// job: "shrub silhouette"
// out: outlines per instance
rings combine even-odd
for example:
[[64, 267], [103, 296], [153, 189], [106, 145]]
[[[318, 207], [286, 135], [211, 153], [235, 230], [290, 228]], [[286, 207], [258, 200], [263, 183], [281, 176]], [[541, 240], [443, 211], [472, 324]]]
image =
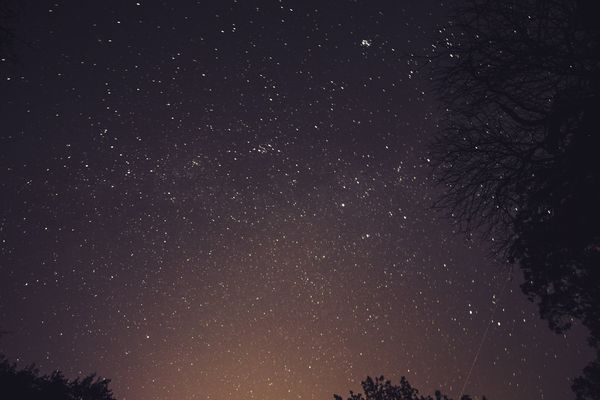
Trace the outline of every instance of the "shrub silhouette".
[[56, 371], [49, 375], [40, 375], [38, 370], [33, 364], [20, 370], [15, 364], [8, 361], [5, 356], [0, 354], [0, 398], [26, 400], [115, 400], [109, 387], [109, 380], [98, 378], [93, 374], [80, 379], [68, 380], [60, 371]]
[[[434, 397], [420, 395], [418, 390], [411, 386], [406, 377], [401, 377], [399, 385], [394, 385], [388, 380], [381, 376], [375, 378], [367, 377], [361, 384], [365, 395], [361, 393], [356, 394], [351, 391], [347, 400], [453, 400], [439, 391], [435, 392]], [[460, 400], [473, 400], [469, 395], [463, 395]], [[335, 400], [343, 400], [343, 398], [337, 394], [333, 396]], [[483, 400], [487, 399], [483, 396]]]

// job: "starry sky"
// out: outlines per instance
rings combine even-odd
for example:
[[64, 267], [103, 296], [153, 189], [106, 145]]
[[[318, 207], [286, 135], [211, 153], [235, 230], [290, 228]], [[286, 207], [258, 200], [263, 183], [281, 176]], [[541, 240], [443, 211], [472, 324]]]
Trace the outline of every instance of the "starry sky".
[[438, 388], [457, 398], [462, 390], [494, 399], [563, 399], [571, 397], [570, 381], [592, 357], [579, 327], [563, 336], [551, 333], [519, 289], [520, 273], [490, 259], [488, 241], [455, 232], [452, 222], [430, 207], [440, 189], [433, 186], [425, 149], [440, 111], [415, 54], [424, 53], [448, 12], [445, 2], [435, 1], [129, 1], [54, 1], [13, 2], [15, 41], [3, 49], [0, 65], [0, 327], [9, 332], [0, 339], [0, 351], [24, 365], [35, 361], [45, 373], [58, 368], [71, 377], [92, 372], [111, 378], [114, 392], [119, 399], [327, 399], [357, 388], [366, 375], [383, 375], [397, 381], [403, 374], [425, 394]]

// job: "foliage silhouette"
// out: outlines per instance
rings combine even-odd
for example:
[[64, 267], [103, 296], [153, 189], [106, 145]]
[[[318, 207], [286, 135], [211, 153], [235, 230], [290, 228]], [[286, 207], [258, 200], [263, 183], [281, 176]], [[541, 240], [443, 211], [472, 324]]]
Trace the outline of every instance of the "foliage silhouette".
[[[439, 391], [435, 392], [434, 397], [420, 395], [418, 390], [412, 387], [405, 377], [401, 377], [399, 385], [393, 385], [391, 381], [387, 380], [382, 376], [374, 378], [368, 377], [361, 384], [365, 395], [361, 393], [356, 394], [350, 391], [350, 395], [346, 400], [453, 400], [448, 397]], [[463, 395], [460, 400], [473, 400], [469, 395]], [[335, 400], [343, 400], [343, 398], [337, 394], [333, 396]], [[485, 396], [481, 399], [486, 400]]]
[[[525, 280], [522, 288], [527, 297], [538, 304], [541, 315], [555, 332], [565, 332], [577, 318], [589, 329], [590, 345], [599, 350], [600, 338], [600, 139], [596, 120], [600, 112], [600, 25], [595, 18], [593, 0], [524, 0], [516, 1], [464, 0], [456, 7], [452, 21], [444, 30], [429, 59], [433, 83], [446, 110], [440, 121], [440, 129], [431, 146], [435, 178], [445, 189], [437, 204], [457, 220], [462, 230], [482, 233], [494, 242], [493, 249], [521, 267]], [[598, 384], [589, 380], [600, 375], [597, 361], [590, 365], [573, 386], [579, 400], [600, 398]]]
[[80, 379], [68, 380], [60, 371], [56, 371], [49, 375], [40, 375], [36, 367], [31, 365], [19, 370], [14, 363], [10, 363], [4, 356], [0, 354], [0, 398], [27, 400], [115, 400], [108, 386], [110, 380], [98, 378], [93, 374]]
[[600, 353], [594, 362], [585, 367], [583, 372], [583, 376], [576, 379], [573, 384], [573, 390], [577, 393], [578, 399], [597, 399], [600, 392]]

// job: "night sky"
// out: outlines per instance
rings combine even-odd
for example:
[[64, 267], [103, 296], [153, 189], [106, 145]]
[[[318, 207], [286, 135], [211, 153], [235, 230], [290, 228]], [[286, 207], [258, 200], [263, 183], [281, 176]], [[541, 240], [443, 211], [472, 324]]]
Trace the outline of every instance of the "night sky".
[[45, 373], [60, 368], [69, 377], [95, 372], [112, 379], [111, 387], [120, 399], [328, 399], [356, 388], [365, 376], [383, 374], [396, 382], [402, 375], [426, 394], [437, 388], [458, 398], [474, 359], [479, 354], [465, 391], [492, 399], [570, 399], [570, 381], [592, 357], [580, 328], [564, 336], [552, 333], [519, 289], [520, 273], [507, 265], [489, 260], [489, 242], [455, 232], [452, 222], [430, 208], [439, 189], [433, 187], [425, 149], [441, 110], [411, 53], [425, 53], [448, 10], [440, 1], [73, 1], [14, 1], [16, 40], [4, 51], [0, 69], [0, 327], [9, 332], [0, 339], [0, 351], [24, 365], [35, 361]]

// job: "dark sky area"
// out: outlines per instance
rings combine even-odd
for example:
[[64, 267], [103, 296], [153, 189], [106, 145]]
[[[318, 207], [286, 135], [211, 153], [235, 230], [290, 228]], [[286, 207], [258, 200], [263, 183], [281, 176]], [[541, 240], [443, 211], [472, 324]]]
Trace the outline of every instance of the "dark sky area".
[[0, 351], [23, 365], [36, 361], [45, 373], [59, 367], [70, 377], [95, 371], [112, 379], [112, 387], [119, 399], [328, 399], [358, 387], [365, 376], [383, 374], [396, 382], [403, 374], [424, 393], [439, 388], [457, 398], [462, 389], [497, 400], [571, 398], [570, 381], [592, 357], [579, 328], [564, 336], [553, 334], [519, 290], [520, 272], [511, 280], [508, 266], [487, 259], [489, 243], [453, 232], [452, 223], [429, 209], [434, 195], [425, 145], [435, 128], [437, 105], [409, 53], [425, 51], [448, 9], [440, 1], [73, 1], [14, 1], [16, 38], [0, 62], [0, 192], [0, 326], [10, 332], [0, 339]]

